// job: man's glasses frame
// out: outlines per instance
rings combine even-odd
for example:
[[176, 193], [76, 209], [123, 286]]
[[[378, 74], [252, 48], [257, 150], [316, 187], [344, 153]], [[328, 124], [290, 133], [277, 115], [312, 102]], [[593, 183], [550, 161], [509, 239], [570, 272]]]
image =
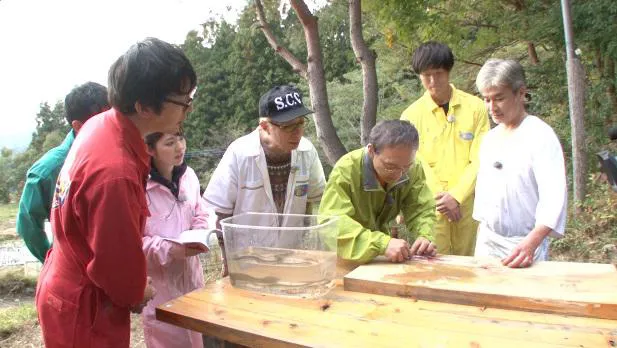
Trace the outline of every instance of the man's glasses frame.
[[185, 111], [192, 106], [197, 87], [196, 87], [190, 92], [188, 101], [184, 102], [176, 100], [171, 99], [166, 97], [163, 101], [167, 102], [180, 106], [184, 107], [184, 111]]
[[391, 164], [384, 162], [380, 155], [379, 157], [379, 152], [375, 151], [376, 159], [380, 162], [382, 170], [389, 174], [396, 174], [401, 173], [401, 174], [405, 173], [413, 166], [415, 161], [408, 165], [409, 166], [400, 167], [396, 167], [396, 168]]
[[299, 122], [292, 124], [285, 125], [274, 123], [276, 122], [269, 121], [269, 123], [277, 127], [283, 131], [288, 133], [292, 133], [298, 129], [303, 128], [305, 127], [308, 121], [308, 117], [304, 116], [302, 117], [303, 121], [304, 122]]

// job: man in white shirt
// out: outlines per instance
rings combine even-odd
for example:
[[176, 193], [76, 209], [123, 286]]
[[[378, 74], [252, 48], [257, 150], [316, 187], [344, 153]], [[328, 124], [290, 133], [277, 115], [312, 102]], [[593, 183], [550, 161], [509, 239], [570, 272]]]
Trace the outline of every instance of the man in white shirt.
[[303, 214], [312, 212], [312, 205], [320, 201], [325, 185], [325, 176], [315, 148], [309, 140], [303, 137], [304, 128], [309, 119], [305, 116], [313, 112], [304, 106], [300, 92], [293, 86], [284, 85], [275, 87], [261, 97], [259, 105], [259, 126], [252, 132], [234, 141], [228, 148], [213, 174], [203, 196], [208, 206], [214, 209], [219, 219], [248, 212], [295, 214]]
[[491, 59], [483, 65], [475, 82], [494, 122], [499, 125], [488, 132], [481, 145], [473, 217], [480, 223], [474, 256], [492, 256], [500, 258], [506, 267], [530, 267], [534, 261], [547, 260], [549, 243], [548, 236], [560, 238], [564, 233], [567, 205], [567, 188], [563, 152], [557, 136], [550, 126], [535, 116], [528, 115], [525, 109], [526, 88], [523, 67], [517, 61]]

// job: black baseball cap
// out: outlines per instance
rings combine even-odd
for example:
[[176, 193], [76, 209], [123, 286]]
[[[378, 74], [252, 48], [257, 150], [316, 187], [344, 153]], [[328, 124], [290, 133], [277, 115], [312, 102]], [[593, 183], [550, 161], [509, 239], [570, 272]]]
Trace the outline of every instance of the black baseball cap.
[[273, 88], [266, 93], [260, 98], [259, 107], [259, 117], [269, 117], [273, 122], [284, 123], [314, 112], [305, 107], [302, 101], [302, 96], [299, 90], [293, 86], [289, 85], [281, 85]]

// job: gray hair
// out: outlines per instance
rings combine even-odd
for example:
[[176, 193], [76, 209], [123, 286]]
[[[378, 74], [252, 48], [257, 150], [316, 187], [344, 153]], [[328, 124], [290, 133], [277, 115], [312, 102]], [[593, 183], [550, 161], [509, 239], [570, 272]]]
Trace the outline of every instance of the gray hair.
[[520, 63], [514, 60], [492, 59], [488, 59], [480, 70], [476, 79], [476, 86], [479, 92], [487, 88], [499, 86], [509, 86], [514, 93], [526, 85], [524, 70]]
[[370, 133], [368, 141], [374, 148], [377, 151], [387, 147], [402, 145], [406, 145], [411, 147], [417, 149], [419, 145], [419, 137], [417, 129], [408, 121], [400, 120], [387, 120], [385, 121], [381, 121], [374, 126]]

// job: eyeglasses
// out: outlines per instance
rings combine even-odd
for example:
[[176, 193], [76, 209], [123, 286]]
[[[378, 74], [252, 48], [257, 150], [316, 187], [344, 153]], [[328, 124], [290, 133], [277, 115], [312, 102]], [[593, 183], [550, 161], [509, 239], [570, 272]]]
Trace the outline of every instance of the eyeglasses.
[[184, 107], [184, 111], [185, 111], [191, 107], [193, 102], [193, 99], [197, 89], [197, 87], [196, 87], [190, 92], [188, 101], [185, 102], [171, 99], [169, 98], [165, 98], [164, 101], [167, 102]]
[[383, 162], [383, 161], [380, 156], [376, 156], [379, 161], [384, 172], [385, 172], [389, 174], [396, 174], [403, 173], [407, 172], [413, 165], [413, 161], [411, 164], [401, 167], [387, 163]]
[[298, 129], [303, 129], [306, 125], [306, 123], [308, 119], [307, 117], [302, 117], [301, 121], [291, 124], [284, 125], [275, 123], [271, 121], [268, 122], [277, 127], [283, 131], [288, 133], [292, 133]]

